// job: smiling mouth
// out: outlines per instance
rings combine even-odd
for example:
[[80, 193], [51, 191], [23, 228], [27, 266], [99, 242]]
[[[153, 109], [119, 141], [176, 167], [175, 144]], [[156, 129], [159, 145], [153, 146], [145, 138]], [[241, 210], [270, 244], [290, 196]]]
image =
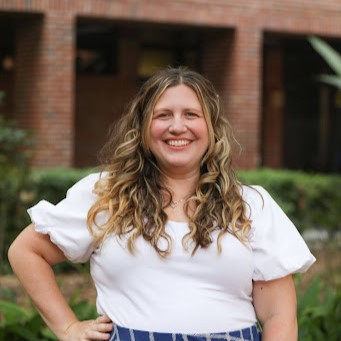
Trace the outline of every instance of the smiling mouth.
[[191, 142], [187, 140], [169, 140], [165, 142], [167, 143], [167, 144], [171, 146], [179, 147], [188, 145]]

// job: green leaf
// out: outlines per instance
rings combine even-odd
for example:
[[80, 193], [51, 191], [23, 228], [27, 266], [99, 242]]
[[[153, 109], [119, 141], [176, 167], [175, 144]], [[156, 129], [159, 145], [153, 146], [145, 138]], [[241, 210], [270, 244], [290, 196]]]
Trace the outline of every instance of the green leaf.
[[57, 337], [52, 332], [50, 329], [46, 328], [45, 327], [42, 331], [42, 335], [48, 340], [58, 341]]
[[30, 341], [42, 341], [42, 340], [39, 336], [35, 336], [28, 328], [23, 327], [19, 325], [15, 326], [12, 329], [13, 334], [17, 335], [21, 337], [21, 340]]
[[307, 309], [308, 309], [313, 306], [318, 306], [320, 302], [320, 294], [322, 286], [321, 279], [320, 277], [316, 277], [312, 282], [308, 288], [302, 294], [298, 296], [298, 311], [303, 313], [307, 313]]
[[28, 319], [31, 315], [32, 314], [15, 303], [7, 302], [9, 301], [0, 300], [0, 310], [5, 317], [5, 319], [11, 320], [24, 318]]
[[317, 78], [321, 81], [328, 84], [336, 87], [337, 88], [341, 89], [341, 77], [336, 75], [321, 75]]
[[334, 71], [337, 75], [341, 76], [341, 57], [339, 53], [335, 50], [328, 44], [326, 42], [319, 38], [314, 36], [311, 36], [307, 38], [313, 47], [323, 58]]

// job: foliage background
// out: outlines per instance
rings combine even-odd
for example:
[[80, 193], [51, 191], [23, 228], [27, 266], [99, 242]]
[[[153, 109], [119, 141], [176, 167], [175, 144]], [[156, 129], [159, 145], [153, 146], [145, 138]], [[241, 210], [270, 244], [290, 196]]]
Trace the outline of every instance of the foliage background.
[[[332, 237], [328, 244], [320, 244], [320, 251], [316, 249], [316, 255], [326, 248], [332, 248], [340, 256], [341, 245], [337, 238], [341, 230], [341, 200], [341, 175], [310, 174], [285, 170], [260, 169], [249, 171], [239, 171], [238, 175], [242, 182], [249, 184], [256, 184], [264, 186], [278, 202], [298, 227], [302, 233], [306, 230], [313, 228], [326, 231]], [[332, 273], [329, 268], [325, 268], [321, 276], [303, 282], [300, 276], [296, 276], [298, 300], [299, 341], [328, 340], [333, 341], [341, 340], [341, 270], [337, 273]], [[26, 209], [43, 198], [55, 203], [63, 199], [68, 188], [81, 178], [97, 169], [60, 169], [33, 170], [28, 174], [19, 192], [12, 191], [13, 198], [9, 201], [13, 206], [7, 205], [7, 222], [10, 227], [6, 234], [6, 246], [10, 243], [20, 231], [22, 227], [29, 223]], [[30, 304], [19, 303], [16, 293], [0, 288], [0, 340], [43, 340], [56, 340], [53, 334], [48, 330], [36, 311]], [[94, 302], [81, 299], [76, 291], [70, 298], [70, 303], [81, 319], [93, 318], [96, 314]], [[68, 262], [55, 269], [57, 273], [69, 273], [76, 270], [81, 275], [88, 270], [86, 264], [85, 268], [71, 266]], [[9, 266], [4, 261], [1, 268], [3, 274], [10, 274]], [[6, 249], [3, 254], [5, 258]]]

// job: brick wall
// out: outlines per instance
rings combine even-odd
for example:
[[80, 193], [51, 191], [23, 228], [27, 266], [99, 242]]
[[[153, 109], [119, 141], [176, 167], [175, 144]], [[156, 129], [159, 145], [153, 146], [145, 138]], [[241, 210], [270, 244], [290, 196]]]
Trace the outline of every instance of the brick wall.
[[261, 69], [262, 33], [249, 26], [236, 31], [234, 35], [230, 58], [230, 81], [228, 110], [230, 121], [236, 137], [241, 145], [242, 153], [235, 152], [235, 157], [238, 167], [245, 168], [260, 166], [259, 152], [260, 146], [261, 90], [262, 86]]
[[37, 143], [36, 154], [32, 162], [37, 166], [72, 165], [74, 148], [74, 72], [73, 68], [74, 52], [75, 21], [77, 17], [87, 17], [134, 22], [151, 22], [225, 29], [225, 36], [219, 37], [210, 34], [203, 47], [203, 69], [226, 95], [226, 108], [237, 138], [243, 146], [243, 153], [240, 158], [236, 152], [238, 166], [245, 168], [255, 167], [260, 164], [261, 111], [262, 85], [262, 40], [264, 32], [274, 32], [297, 35], [316, 34], [341, 38], [341, 4], [339, 0], [320, 1], [272, 0], [205, 1], [185, 0], [172, 1], [164, 0], [132, 1], [120, 0], [30, 0], [18, 0], [14, 1], [0, 0], [0, 11], [13, 14], [24, 13], [31, 16], [19, 21], [17, 32], [15, 91], [15, 112], [23, 125], [33, 130]]
[[17, 26], [16, 43], [15, 101], [15, 116], [21, 124], [33, 133], [35, 144], [35, 152], [32, 160], [32, 164], [39, 167], [57, 166], [67, 166], [73, 163], [73, 137], [74, 129], [73, 125], [74, 75], [73, 65], [74, 61], [73, 37], [74, 31], [73, 18], [62, 12], [55, 12], [40, 16], [35, 16], [21, 19]]

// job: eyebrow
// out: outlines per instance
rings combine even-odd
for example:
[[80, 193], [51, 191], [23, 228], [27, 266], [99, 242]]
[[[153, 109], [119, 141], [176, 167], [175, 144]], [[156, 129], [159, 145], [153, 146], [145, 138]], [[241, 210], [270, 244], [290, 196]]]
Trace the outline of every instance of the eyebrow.
[[[201, 112], [201, 113], [203, 112], [202, 108], [186, 108], [183, 110], [181, 111], [190, 111]], [[153, 112], [166, 111], [172, 111], [172, 110], [166, 107], [164, 108], [154, 108]]]

